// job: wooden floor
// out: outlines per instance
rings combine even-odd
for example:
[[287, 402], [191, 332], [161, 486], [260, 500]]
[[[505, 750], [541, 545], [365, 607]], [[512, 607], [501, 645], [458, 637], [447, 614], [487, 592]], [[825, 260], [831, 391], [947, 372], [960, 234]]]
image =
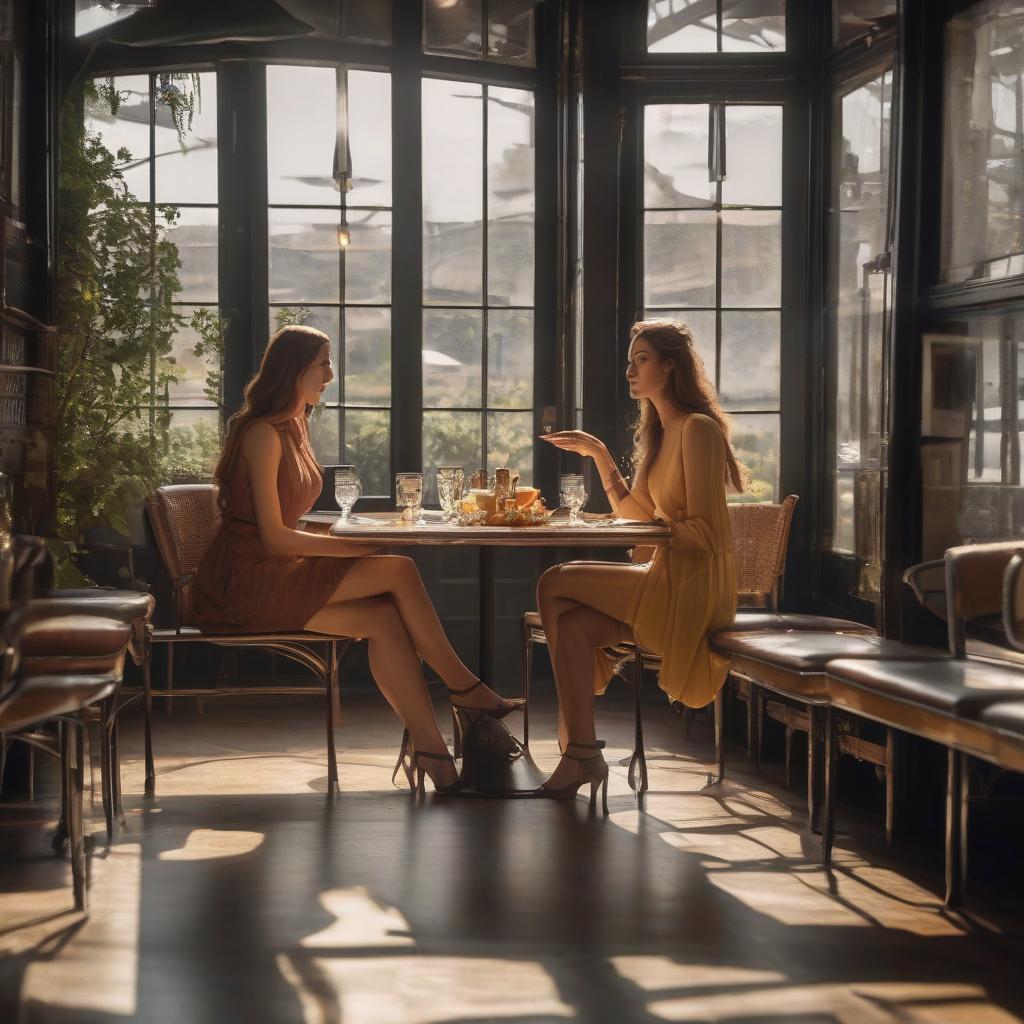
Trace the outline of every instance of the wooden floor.
[[[613, 767], [610, 819], [591, 816], [583, 798], [577, 802], [416, 800], [388, 782], [401, 729], [379, 697], [368, 695], [346, 701], [340, 796], [328, 803], [319, 703], [310, 698], [208, 702], [201, 715], [190, 702], [157, 717], [158, 794], [143, 800], [138, 719], [127, 720], [124, 740], [128, 822], [112, 849], [96, 836], [88, 919], [69, 910], [68, 868], [47, 848], [54, 801], [0, 806], [0, 1016], [3, 1022], [246, 1022], [341, 1024], [724, 1021], [731, 1022], [956, 1022], [980, 1024], [1018, 1020], [1024, 1007], [1021, 930], [986, 907], [970, 922], [941, 913], [934, 874], [915, 878], [905, 858], [864, 860], [841, 835], [833, 873], [819, 869], [798, 794], [737, 771], [725, 784], [704, 789], [711, 737], [703, 724], [685, 744], [678, 719], [653, 696], [646, 718], [653, 773], [646, 811], [636, 811], [621, 767]], [[613, 759], [628, 752], [631, 713], [625, 693], [602, 700], [600, 728]], [[550, 705], [536, 713], [534, 754], [543, 767], [555, 762]]]

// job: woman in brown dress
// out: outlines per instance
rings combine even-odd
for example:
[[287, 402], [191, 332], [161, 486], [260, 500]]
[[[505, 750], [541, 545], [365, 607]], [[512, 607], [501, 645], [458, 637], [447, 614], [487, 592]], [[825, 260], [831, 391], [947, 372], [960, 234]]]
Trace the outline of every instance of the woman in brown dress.
[[377, 554], [378, 549], [345, 539], [303, 531], [298, 524], [321, 491], [322, 476], [309, 443], [308, 416], [333, 378], [328, 336], [310, 327], [294, 326], [281, 329], [271, 338], [258, 371], [245, 390], [243, 408], [230, 419], [226, 439], [216, 471], [223, 522], [194, 578], [196, 619], [204, 629], [240, 631], [304, 630], [329, 635], [367, 638], [371, 671], [380, 689], [405, 724], [413, 747], [411, 768], [430, 776], [438, 792], [466, 793], [437, 725], [419, 659], [424, 659], [447, 685], [454, 705], [470, 717], [477, 713], [501, 717], [519, 705], [502, 699], [472, 674], [451, 648], [413, 562], [406, 557]]

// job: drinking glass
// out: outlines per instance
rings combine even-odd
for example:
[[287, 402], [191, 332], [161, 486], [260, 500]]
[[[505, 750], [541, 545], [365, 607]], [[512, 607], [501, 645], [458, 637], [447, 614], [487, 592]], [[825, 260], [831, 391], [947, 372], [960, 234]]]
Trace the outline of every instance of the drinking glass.
[[462, 467], [440, 467], [437, 471], [437, 484], [439, 500], [447, 522], [453, 522], [457, 518], [458, 508], [464, 493], [465, 476]]
[[423, 473], [415, 473], [400, 473], [396, 475], [396, 499], [399, 507], [415, 510], [417, 526], [423, 524], [422, 496], [423, 486]]
[[580, 524], [579, 513], [586, 502], [588, 497], [583, 474], [563, 474], [560, 478], [559, 492], [560, 496], [560, 503], [569, 510], [569, 526], [576, 526]]
[[355, 466], [349, 465], [343, 465], [335, 468], [334, 475], [334, 489], [336, 501], [341, 511], [341, 522], [347, 522], [352, 508], [360, 496], [362, 488]]

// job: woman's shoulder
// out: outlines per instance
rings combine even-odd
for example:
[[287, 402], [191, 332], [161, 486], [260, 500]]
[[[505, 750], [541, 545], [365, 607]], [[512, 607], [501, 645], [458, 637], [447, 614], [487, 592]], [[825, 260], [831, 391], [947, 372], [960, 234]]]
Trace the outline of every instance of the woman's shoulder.
[[247, 454], [268, 451], [279, 450], [281, 445], [279, 428], [277, 424], [265, 419], [256, 419], [245, 425], [240, 440], [241, 447]]
[[710, 436], [715, 435], [721, 436], [721, 428], [716, 420], [712, 417], [702, 413], [695, 412], [687, 415], [683, 421], [682, 430], [683, 434]]

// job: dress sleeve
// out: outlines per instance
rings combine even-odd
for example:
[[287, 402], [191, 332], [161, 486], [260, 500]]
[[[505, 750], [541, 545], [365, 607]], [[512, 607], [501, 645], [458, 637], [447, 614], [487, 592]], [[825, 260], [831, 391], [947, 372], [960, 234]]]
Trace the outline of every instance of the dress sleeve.
[[717, 546], [712, 526], [716, 502], [721, 501], [724, 484], [724, 447], [720, 430], [714, 420], [702, 415], [691, 415], [681, 431], [681, 451], [685, 480], [687, 506], [686, 515], [672, 522], [673, 537], [679, 546], [713, 551]]

